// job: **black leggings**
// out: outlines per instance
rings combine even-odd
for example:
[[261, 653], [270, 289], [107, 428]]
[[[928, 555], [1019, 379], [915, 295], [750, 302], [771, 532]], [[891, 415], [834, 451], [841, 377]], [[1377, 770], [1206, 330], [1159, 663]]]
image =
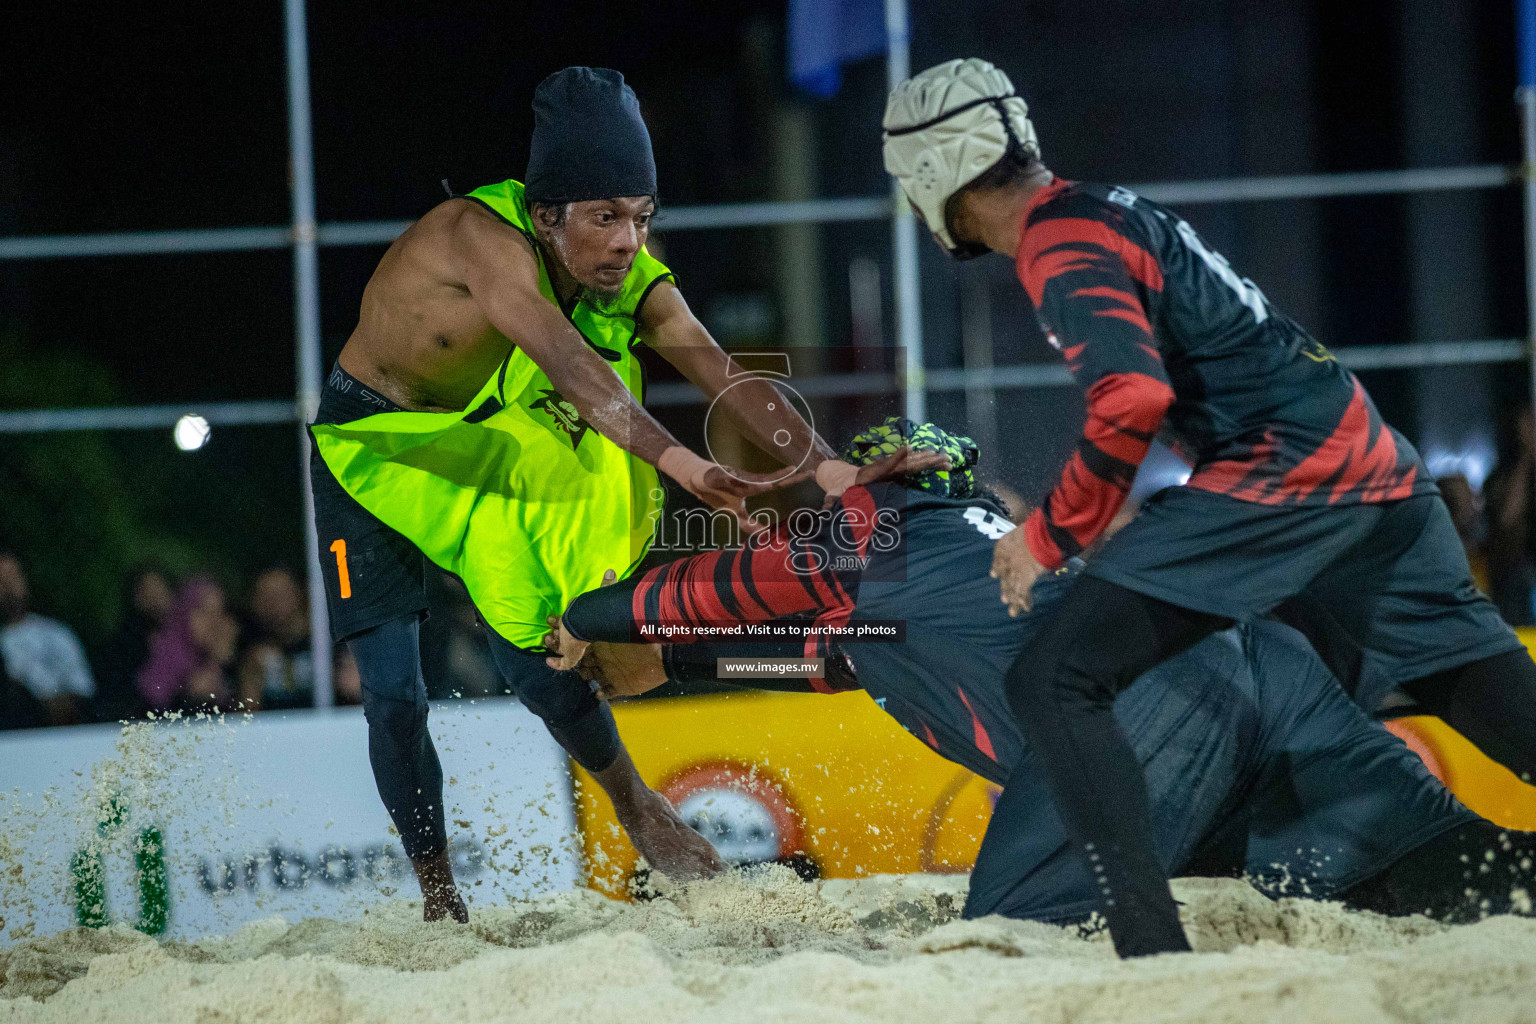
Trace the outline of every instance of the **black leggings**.
[[[347, 643], [357, 663], [362, 683], [363, 707], [369, 730], [369, 758], [379, 792], [409, 857], [431, 856], [446, 849], [442, 768], [428, 728], [428, 701], [420, 664], [419, 617], [414, 613], [393, 619], [349, 638]], [[589, 771], [599, 772], [611, 765], [619, 751], [619, 738], [610, 710], [575, 673], [550, 670], [539, 653], [523, 651], [491, 632], [489, 646], [498, 669], [523, 704], [542, 719], [553, 736], [576, 761]]]
[[542, 719], [552, 735], [575, 761], [590, 772], [597, 773], [611, 766], [620, 750], [620, 741], [614, 719], [608, 705], [596, 697], [591, 686], [574, 671], [559, 672], [548, 667], [545, 653], [526, 651], [515, 646], [494, 631], [487, 629], [490, 650], [497, 669], [522, 704]]
[[1478, 747], [1485, 754], [1506, 767], [1527, 783], [1536, 780], [1536, 665], [1525, 649], [1516, 649], [1405, 683], [1400, 688], [1415, 700], [1426, 713], [1436, 715]]
[[[1525, 649], [1519, 647], [1400, 684], [1398, 688], [1416, 701], [1418, 711], [1439, 717], [1488, 755], [1528, 782], [1536, 781], [1536, 664]], [[1273, 610], [1269, 616], [1301, 631], [1334, 675], [1353, 697], [1366, 669], [1365, 652], [1320, 600], [1305, 591]], [[1369, 715], [1378, 709], [1365, 707]]]
[[1029, 643], [1007, 674], [1005, 692], [1029, 743], [1038, 754], [1068, 836], [1079, 846], [1100, 889], [1102, 910], [1119, 954], [1126, 957], [1189, 949], [1167, 881], [1152, 844], [1145, 779], [1136, 755], [1113, 713], [1113, 700], [1144, 672], [1232, 623], [1227, 619], [1183, 609], [1084, 574]]
[[407, 855], [413, 859], [441, 853], [447, 846], [443, 806], [443, 777], [440, 762], [427, 727], [428, 701], [419, 663], [419, 616], [412, 614], [390, 620], [350, 638], [347, 644], [356, 661], [362, 683], [362, 700], [369, 733], [369, 756], [378, 791], [396, 827]]
[[1536, 833], [1504, 829], [1486, 820], [1476, 820], [1453, 828], [1402, 857], [1386, 871], [1345, 892], [1340, 898], [1352, 907], [1393, 915], [1422, 914], [1450, 923], [1469, 923], [1494, 914], [1518, 914], [1532, 917], [1532, 893], [1536, 893]]

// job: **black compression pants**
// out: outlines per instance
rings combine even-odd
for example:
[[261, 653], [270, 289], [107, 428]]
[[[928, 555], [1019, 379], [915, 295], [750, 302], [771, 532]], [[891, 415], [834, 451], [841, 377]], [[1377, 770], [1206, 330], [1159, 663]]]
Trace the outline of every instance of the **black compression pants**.
[[[440, 854], [447, 846], [444, 818], [442, 768], [428, 729], [428, 705], [419, 652], [419, 616], [411, 612], [350, 637], [347, 642], [360, 670], [364, 711], [369, 731], [369, 757], [378, 790], [410, 858]], [[489, 646], [498, 669], [523, 704], [542, 719], [553, 736], [576, 761], [589, 771], [598, 772], [610, 767], [619, 751], [619, 738], [610, 710], [575, 673], [550, 670], [539, 653], [523, 651], [491, 632]]]
[[548, 667], [545, 653], [526, 651], [515, 646], [492, 630], [487, 629], [490, 650], [497, 669], [523, 705], [542, 719], [552, 735], [575, 761], [590, 772], [597, 773], [612, 765], [621, 747], [615, 721], [607, 704], [596, 697], [591, 686], [574, 671], [559, 672]]
[[1219, 617], [1183, 609], [1084, 574], [1028, 644], [1006, 676], [1006, 693], [1028, 742], [1038, 754], [1066, 832], [1082, 852], [1100, 889], [1101, 907], [1118, 953], [1124, 957], [1189, 950], [1167, 879], [1153, 846], [1145, 778], [1133, 749], [1113, 713], [1113, 700], [1144, 672], [1232, 623]]
[[1415, 680], [1399, 687], [1418, 703], [1424, 712], [1437, 716], [1473, 743], [1483, 752], [1527, 782], [1536, 782], [1536, 664], [1525, 649], [1515, 649]]
[[[1149, 842], [1144, 777], [1112, 711], [1113, 700], [1143, 672], [1229, 624], [1229, 619], [1190, 611], [1085, 574], [1022, 653], [1007, 677], [1008, 698], [1029, 741], [1038, 751], [1069, 837], [1080, 844], [1100, 885], [1104, 914], [1122, 956], [1188, 949], [1163, 872]], [[1493, 758], [1523, 777], [1536, 780], [1536, 666], [1524, 650], [1512, 650], [1403, 684], [1402, 689]]]
[[[1418, 712], [1436, 715], [1490, 756], [1527, 782], [1536, 782], [1536, 664], [1524, 648], [1516, 648], [1399, 684], [1397, 688], [1415, 700]], [[1366, 653], [1338, 622], [1327, 606], [1305, 591], [1274, 609], [1269, 616], [1302, 632], [1333, 674], [1353, 695], [1366, 673]], [[1378, 709], [1363, 707], [1369, 715]]]
[[415, 613], [390, 620], [350, 638], [347, 642], [360, 671], [364, 711], [369, 731], [369, 756], [378, 791], [396, 827], [407, 855], [413, 859], [440, 853], [447, 847], [443, 805], [443, 777], [440, 762], [427, 727], [428, 703], [419, 657], [419, 618]]

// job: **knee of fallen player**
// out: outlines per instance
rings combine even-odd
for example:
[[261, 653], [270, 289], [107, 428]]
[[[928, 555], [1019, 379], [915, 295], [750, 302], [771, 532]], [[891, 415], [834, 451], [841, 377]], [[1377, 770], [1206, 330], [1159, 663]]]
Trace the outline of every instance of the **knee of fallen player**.
[[1448, 923], [1468, 923], [1496, 914], [1534, 915], [1532, 892], [1536, 887], [1536, 833], [1504, 829], [1484, 819], [1463, 824], [1427, 841], [1399, 859], [1386, 870], [1342, 895], [1350, 905], [1396, 915], [1423, 914]]

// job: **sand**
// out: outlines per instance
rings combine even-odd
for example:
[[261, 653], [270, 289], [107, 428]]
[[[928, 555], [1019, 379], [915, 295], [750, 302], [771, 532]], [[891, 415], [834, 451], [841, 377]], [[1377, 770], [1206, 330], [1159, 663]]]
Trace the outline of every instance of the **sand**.
[[786, 869], [759, 870], [684, 887], [647, 903], [619, 903], [590, 890], [574, 890], [494, 909], [477, 909], [469, 926], [419, 921], [419, 905], [401, 899], [357, 920], [257, 921], [227, 936], [186, 943], [157, 942], [120, 926], [29, 939], [0, 954], [0, 1022], [276, 1022], [280, 1024], [665, 1021], [670, 1022], [944, 1021], [1119, 1022], [1477, 1022], [1536, 1021], [1536, 920], [1502, 917], [1451, 929], [1420, 918], [1391, 919], [1300, 899], [1272, 903], [1238, 880], [1182, 880], [1176, 883], [1197, 953], [1119, 963], [1106, 939], [1033, 923], [959, 920], [964, 877], [911, 875], [803, 884]]
[[[788, 869], [769, 867], [671, 889], [647, 902], [623, 903], [583, 888], [494, 907], [475, 901], [470, 925], [421, 922], [419, 903], [395, 898], [354, 919], [261, 919], [227, 935], [182, 942], [153, 940], [122, 925], [37, 936], [10, 931], [14, 944], [0, 951], [0, 1022], [133, 1022], [207, 1024], [469, 1024], [480, 1021], [557, 1022], [939, 1022], [1023, 1021], [1059, 1024], [1142, 1021], [1314, 1024], [1388, 1022], [1536, 1022], [1536, 920], [1504, 917], [1452, 929], [1421, 918], [1391, 919], [1297, 898], [1272, 902], [1237, 880], [1179, 880], [1175, 885], [1197, 953], [1121, 963], [1105, 937], [1027, 922], [959, 920], [965, 877], [913, 875], [804, 883]], [[33, 834], [71, 820], [73, 828], [94, 829], [120, 794], [149, 809], [176, 789], [166, 774], [193, 747], [218, 738], [161, 726], [126, 728], [116, 757], [93, 768], [84, 800], [52, 796], [0, 834], [0, 917], [42, 893], [48, 876], [22, 856]], [[223, 777], [209, 798], [236, 815], [241, 801]]]

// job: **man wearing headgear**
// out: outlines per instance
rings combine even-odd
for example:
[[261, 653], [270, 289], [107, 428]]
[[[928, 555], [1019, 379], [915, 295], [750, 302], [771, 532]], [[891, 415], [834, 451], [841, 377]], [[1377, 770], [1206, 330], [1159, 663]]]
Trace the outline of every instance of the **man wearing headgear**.
[[[547, 616], [604, 579], [627, 574], [647, 551], [662, 505], [659, 469], [708, 505], [744, 516], [744, 499], [811, 469], [824, 481], [848, 478], [853, 468], [829, 460], [830, 450], [766, 381], [746, 380], [690, 312], [669, 271], [644, 248], [658, 195], [654, 159], [635, 95], [616, 71], [572, 66], [545, 79], [534, 94], [535, 127], [525, 184], [509, 179], [445, 201], [417, 221], [387, 251], [364, 292], [360, 318], [327, 382], [312, 431], [318, 453], [311, 463], [316, 527], [334, 637], [347, 641], [361, 671], [372, 767], [383, 799], [422, 883], [426, 918], [466, 915], [448, 866], [440, 765], [429, 734], [418, 642], [427, 560], [460, 577], [486, 626], [497, 666], [521, 701], [541, 717], [561, 745], [605, 787], [637, 847], [662, 871], [684, 877], [715, 869], [717, 856], [636, 774], [606, 707], [574, 673], [549, 670], [540, 649]], [[684, 448], [642, 408], [637, 341], [655, 348], [713, 399], [732, 415], [748, 438], [787, 467], [776, 475], [727, 471]]]
[[[1056, 813], [1038, 752], [1011, 707], [1004, 680], [1018, 656], [1087, 578], [1078, 559], [1037, 581], [1030, 613], [1011, 617], [986, 576], [998, 538], [1017, 533], [1002, 507], [975, 484], [976, 445], [933, 425], [893, 419], [855, 436], [841, 454], [860, 468], [857, 483], [817, 517], [798, 517], [741, 550], [704, 554], [657, 567], [639, 578], [583, 595], [566, 610], [554, 648], [612, 693], [639, 693], [667, 681], [733, 683], [716, 671], [718, 658], [820, 657], [825, 670], [808, 678], [736, 683], [764, 689], [864, 690], [908, 731], [943, 756], [1002, 787], [971, 875], [965, 917], [993, 914], [1057, 923], [1085, 922], [1103, 900], [1102, 859], [1080, 857]], [[1536, 881], [1536, 834], [1505, 831], [1463, 808], [1400, 740], [1375, 724], [1349, 699], [1302, 636], [1285, 625], [1263, 619], [1217, 632], [1137, 679], [1113, 707], [1147, 778], [1156, 857], [1169, 874], [1243, 876], [1268, 895], [1332, 899], [1390, 913], [1427, 913], [1453, 921], [1518, 910], [1521, 890]], [[906, 629], [900, 640], [816, 639], [813, 644], [706, 639], [733, 625], [761, 622], [855, 628], [872, 620], [900, 621]], [[665, 631], [674, 642], [647, 646], [630, 641]]]
[[1008, 672], [1008, 698], [1044, 769], [1068, 832], [1102, 884], [1101, 906], [1122, 956], [1188, 949], [1151, 837], [1146, 781], [1114, 712], [1114, 699], [1145, 671], [1234, 623], [1271, 613], [1303, 629], [1360, 706], [1372, 714], [1395, 688], [1442, 718], [1516, 773], [1536, 773], [1536, 665], [1474, 584], [1450, 517], [1417, 452], [1379, 414], [1358, 380], [1173, 212], [1125, 188], [1071, 182], [1046, 169], [1027, 108], [1002, 70], [976, 59], [947, 61], [897, 86], [884, 114], [884, 163], [941, 247], [958, 259], [995, 251], [1012, 259], [1044, 333], [1088, 395], [1085, 431], [1057, 486], [1021, 528], [998, 542], [992, 569], [1011, 612], [1029, 609], [1033, 581], [1095, 543], [1119, 508], [1154, 436], [1165, 436], [1193, 464], [1189, 483], [1154, 494], [1128, 526], [1111, 538]]

